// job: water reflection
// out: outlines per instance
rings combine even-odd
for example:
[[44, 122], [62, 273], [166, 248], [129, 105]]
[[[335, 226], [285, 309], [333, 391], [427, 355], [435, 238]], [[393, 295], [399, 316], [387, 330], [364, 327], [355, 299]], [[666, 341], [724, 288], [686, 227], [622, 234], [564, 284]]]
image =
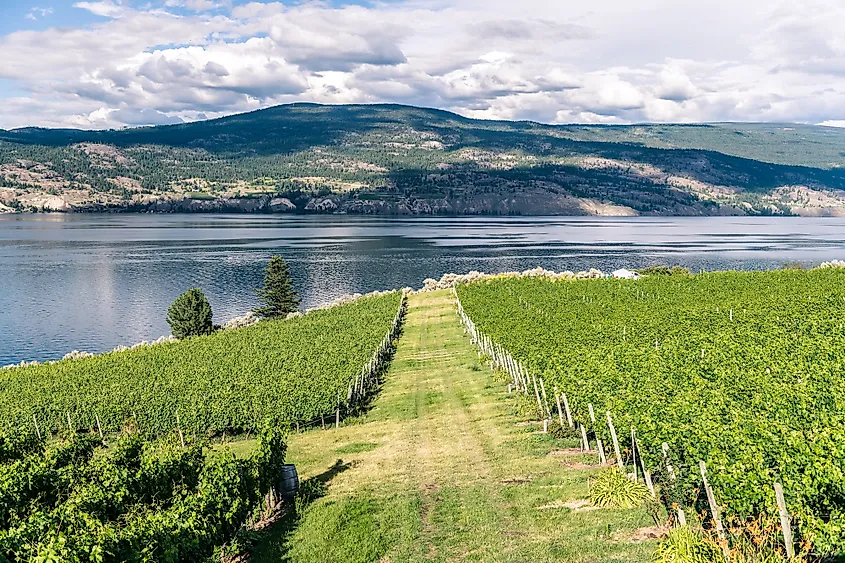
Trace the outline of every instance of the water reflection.
[[201, 287], [209, 297], [218, 323], [256, 306], [254, 288], [260, 285], [265, 264], [275, 252], [288, 258], [305, 306], [312, 306], [347, 293], [406, 286], [418, 287], [426, 277], [438, 277], [445, 272], [520, 270], [537, 266], [560, 270], [633, 268], [661, 263], [682, 264], [693, 269], [768, 268], [795, 261], [811, 264], [845, 256], [845, 219], [725, 218], [392, 218], [341, 216], [308, 217], [214, 215], [0, 215], [0, 365], [25, 359], [52, 359], [74, 349], [101, 351], [123, 344], [152, 339], [169, 332], [164, 319], [169, 302], [188, 287]]

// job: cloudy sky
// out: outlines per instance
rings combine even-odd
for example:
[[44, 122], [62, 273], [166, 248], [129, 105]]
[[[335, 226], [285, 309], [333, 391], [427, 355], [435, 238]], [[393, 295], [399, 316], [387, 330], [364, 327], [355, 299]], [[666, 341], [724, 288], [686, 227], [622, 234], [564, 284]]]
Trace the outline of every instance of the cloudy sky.
[[699, 122], [704, 121], [785, 121], [845, 124], [845, 2], [838, 0], [710, 0], [704, 3], [679, 0], [419, 0], [287, 2], [255, 2], [239, 0], [0, 0], [0, 129], [32, 125], [95, 128], [179, 122], [212, 117], [296, 101], [331, 103], [395, 102], [448, 109], [470, 117], [533, 120], [556, 123]]

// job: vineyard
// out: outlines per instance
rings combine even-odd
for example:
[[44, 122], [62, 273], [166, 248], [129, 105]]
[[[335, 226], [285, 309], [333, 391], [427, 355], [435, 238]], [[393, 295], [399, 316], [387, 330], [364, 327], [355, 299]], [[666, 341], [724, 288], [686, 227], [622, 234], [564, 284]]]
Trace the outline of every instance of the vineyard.
[[[0, 371], [0, 416], [7, 429], [0, 433], [0, 563], [31, 561], [54, 562], [154, 562], [200, 561], [237, 553], [238, 543], [253, 522], [278, 510], [279, 485], [287, 447], [283, 437], [289, 426], [329, 414], [354, 413], [376, 390], [399, 331], [405, 305], [403, 294], [395, 292], [285, 320], [262, 322], [254, 326], [168, 344]], [[259, 438], [251, 456], [244, 459], [211, 447], [208, 437], [227, 432], [251, 432]]]
[[[468, 327], [482, 346], [513, 374], [515, 387], [536, 398], [543, 417], [553, 418], [558, 389], [577, 424], [589, 430], [588, 443], [600, 439], [611, 461], [618, 442], [620, 465], [634, 464], [634, 472], [648, 469], [670, 514], [686, 508], [686, 515], [707, 514], [707, 522], [742, 523], [758, 516], [778, 520], [775, 484], [781, 484], [797, 540], [822, 555], [845, 551], [845, 275], [838, 270], [740, 273], [736, 272], [650, 277], [639, 280], [553, 281], [528, 278], [511, 278], [460, 286], [457, 291]], [[701, 475], [705, 465], [711, 500]]]
[[370, 382], [398, 327], [402, 297], [398, 291], [387, 295], [365, 298], [351, 304], [318, 311], [287, 320], [261, 322], [254, 326], [181, 341], [90, 357], [0, 371], [0, 427], [25, 428], [40, 435], [62, 430], [116, 432], [130, 418], [145, 435], [159, 436], [178, 429], [186, 435], [197, 436], [254, 431], [267, 423], [288, 424], [334, 413], [363, 396], [365, 377]]
[[208, 560], [238, 538], [248, 521], [257, 519], [275, 503], [286, 447], [279, 430], [262, 431], [257, 449], [249, 459], [239, 459], [228, 452], [213, 452], [199, 443], [184, 446], [177, 440], [147, 441], [136, 432], [126, 432], [107, 448], [95, 434], [80, 434], [46, 442], [28, 435], [0, 433], [0, 563], [31, 561], [73, 563], [104, 562], [167, 562]]

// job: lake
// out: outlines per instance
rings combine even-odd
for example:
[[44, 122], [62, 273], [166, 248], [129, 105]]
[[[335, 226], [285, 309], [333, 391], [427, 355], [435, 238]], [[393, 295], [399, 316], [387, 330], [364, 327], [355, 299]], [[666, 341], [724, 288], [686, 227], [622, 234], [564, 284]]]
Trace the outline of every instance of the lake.
[[408, 286], [420, 287], [426, 277], [438, 278], [445, 272], [524, 270], [538, 266], [557, 271], [597, 268], [607, 271], [661, 264], [680, 264], [696, 270], [777, 268], [790, 261], [811, 265], [833, 259], [845, 259], [845, 219], [773, 218], [659, 218], [531, 217], [397, 218], [354, 216], [137, 215], [125, 214], [0, 215], [0, 365], [28, 360], [57, 359], [72, 350], [100, 352], [169, 334], [165, 318], [167, 307], [178, 294], [191, 287], [201, 287], [210, 300], [217, 324], [242, 314], [257, 305], [254, 289], [261, 284], [264, 266], [271, 255], [280, 254], [288, 260], [306, 308], [349, 293]]

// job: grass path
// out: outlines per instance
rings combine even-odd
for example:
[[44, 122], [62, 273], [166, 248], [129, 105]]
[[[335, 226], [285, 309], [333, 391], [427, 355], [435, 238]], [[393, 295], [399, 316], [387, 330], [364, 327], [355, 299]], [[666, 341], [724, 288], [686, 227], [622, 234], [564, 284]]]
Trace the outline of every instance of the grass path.
[[538, 424], [525, 425], [515, 413], [516, 400], [506, 394], [506, 385], [479, 362], [458, 322], [448, 291], [411, 296], [405, 329], [382, 391], [370, 413], [337, 429], [309, 432], [291, 437], [288, 458], [298, 466], [301, 477], [328, 484], [325, 494], [300, 511], [300, 519], [277, 523], [257, 549], [252, 560], [258, 563], [281, 561], [309, 562], [500, 561], [635, 562], [648, 560], [652, 545], [631, 541], [631, 531], [651, 523], [644, 511], [573, 509], [587, 494], [593, 459], [579, 454], [549, 455], [552, 451], [574, 446], [538, 432]]

